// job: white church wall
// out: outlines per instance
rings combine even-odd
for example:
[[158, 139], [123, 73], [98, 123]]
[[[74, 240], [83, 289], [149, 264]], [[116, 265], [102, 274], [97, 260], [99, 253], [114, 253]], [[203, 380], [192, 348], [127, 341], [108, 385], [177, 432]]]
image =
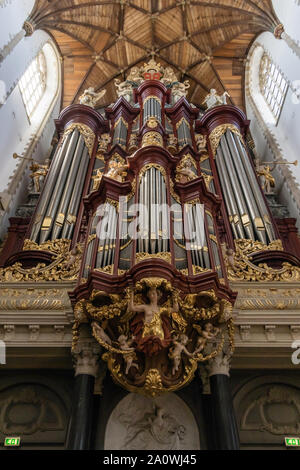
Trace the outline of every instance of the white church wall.
[[[300, 227], [300, 159], [299, 155], [300, 145], [300, 100], [297, 96], [298, 88], [300, 92], [300, 62], [298, 57], [289, 47], [284, 40], [277, 40], [272, 33], [267, 32], [260, 35], [253, 44], [249, 53], [246, 69], [246, 107], [247, 115], [251, 122], [251, 131], [255, 140], [257, 153], [262, 161], [269, 161], [285, 159], [289, 161], [299, 160], [298, 166], [282, 166], [273, 172], [276, 179], [276, 189], [280, 202], [287, 205], [291, 216], [298, 220], [298, 227]], [[259, 60], [262, 55], [264, 50], [279, 69], [288, 83], [289, 87], [278, 122], [270, 117], [270, 113], [259, 90]], [[279, 0], [273, 2], [276, 13], [290, 36], [297, 40], [300, 34], [296, 27], [300, 17], [300, 8], [294, 0]]]
[[[51, 140], [55, 131], [54, 119], [59, 116], [61, 96], [61, 68], [58, 51], [47, 33], [43, 31], [35, 31], [32, 36], [23, 38], [5, 58], [0, 65], [0, 78], [5, 84], [6, 95], [0, 105], [0, 121], [1, 125], [0, 152], [1, 165], [0, 198], [1, 203], [0, 212], [0, 240], [5, 235], [9, 222], [9, 217], [14, 216], [16, 209], [20, 203], [24, 203], [26, 199], [26, 183], [28, 179], [28, 160], [13, 159], [12, 154], [16, 153], [27, 158], [33, 158], [39, 161], [44, 161], [49, 152]], [[47, 81], [46, 90], [36, 110], [29, 120], [27, 116], [18, 83], [19, 80], [37, 54], [43, 48], [47, 64]], [[19, 11], [19, 1], [13, 0], [9, 4], [1, 9], [0, 2], [0, 29], [9, 16], [14, 24], [14, 11], [18, 18], [18, 24], [20, 28], [30, 12], [34, 2], [26, 0]], [[1, 13], [7, 9], [6, 16]], [[1, 38], [3, 44], [3, 34]]]

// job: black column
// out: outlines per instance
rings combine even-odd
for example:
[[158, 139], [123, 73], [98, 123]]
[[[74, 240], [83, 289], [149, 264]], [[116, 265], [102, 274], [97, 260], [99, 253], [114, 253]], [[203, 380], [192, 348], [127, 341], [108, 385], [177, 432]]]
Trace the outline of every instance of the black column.
[[80, 374], [75, 377], [75, 383], [72, 408], [68, 431], [66, 444], [66, 448], [70, 450], [90, 450], [93, 410], [93, 400], [94, 380], [95, 382], [94, 376], [86, 374]]
[[230, 387], [229, 377], [224, 374], [218, 374], [210, 376], [211, 394], [211, 402], [213, 410], [214, 426], [214, 431], [216, 435], [216, 440], [218, 449], [225, 450], [239, 450], [239, 438], [237, 425], [234, 412], [233, 404]]

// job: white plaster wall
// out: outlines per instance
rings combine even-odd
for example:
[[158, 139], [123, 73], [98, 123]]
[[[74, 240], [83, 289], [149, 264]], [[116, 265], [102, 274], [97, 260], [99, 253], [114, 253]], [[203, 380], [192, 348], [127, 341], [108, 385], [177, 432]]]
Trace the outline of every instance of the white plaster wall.
[[[61, 64], [59, 60], [59, 53], [46, 32], [37, 30], [32, 36], [23, 38], [0, 65], [0, 78], [5, 84], [5, 97], [0, 103], [0, 194], [1, 202], [5, 208], [5, 212], [0, 212], [0, 240], [4, 236], [7, 230], [9, 217], [14, 216], [16, 209], [20, 203], [26, 202], [28, 171], [28, 162], [12, 159], [13, 153], [43, 161], [48, 155], [53, 134], [55, 130], [54, 119], [58, 117], [60, 111], [61, 91]], [[19, 80], [37, 54], [44, 46], [47, 64], [47, 85], [46, 92], [30, 120], [27, 117], [18, 84]], [[12, 0], [1, 8], [1, 0], [0, 1], [0, 48], [7, 43], [11, 36], [20, 31], [34, 4], [34, 0]]]
[[21, 30], [24, 22], [29, 15], [33, 8], [35, 1], [33, 0], [6, 0], [0, 1], [0, 22], [1, 26], [0, 31], [0, 50], [4, 46], [9, 43], [12, 38]]
[[[251, 130], [256, 144], [256, 148], [261, 160], [272, 161], [282, 157], [289, 161], [299, 160], [298, 167], [280, 168], [274, 172], [277, 183], [276, 189], [281, 202], [287, 205], [291, 216], [298, 220], [298, 227], [300, 228], [300, 123], [300, 100], [297, 100], [295, 93], [300, 85], [300, 60], [284, 40], [277, 40], [272, 33], [267, 32], [260, 35], [253, 45], [248, 57], [248, 67], [257, 67], [257, 65], [249, 63], [249, 58], [258, 43], [262, 46], [280, 70], [289, 84], [289, 88], [278, 123], [276, 125], [269, 117], [260, 99], [256, 96], [256, 105], [263, 117], [267, 126], [267, 133], [257, 118], [257, 113], [247, 96], [247, 88], [249, 81], [246, 74], [246, 107], [247, 115], [251, 122]], [[273, 0], [274, 8], [287, 33], [296, 41], [300, 38], [300, 30], [299, 26], [300, 16], [300, 8], [294, 0]], [[252, 76], [252, 91], [257, 89], [258, 85]]]

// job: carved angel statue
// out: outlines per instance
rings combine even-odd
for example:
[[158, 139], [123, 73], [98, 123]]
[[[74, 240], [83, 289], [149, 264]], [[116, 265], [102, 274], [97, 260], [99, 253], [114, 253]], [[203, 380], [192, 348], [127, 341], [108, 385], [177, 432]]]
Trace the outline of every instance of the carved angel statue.
[[45, 164], [41, 164], [35, 161], [33, 161], [30, 167], [31, 172], [30, 176], [31, 180], [29, 187], [29, 191], [33, 191], [36, 193], [40, 193], [42, 189], [43, 185], [49, 169], [49, 159], [47, 159], [46, 161], [45, 159]]
[[98, 190], [102, 177], [103, 174], [101, 170], [99, 169], [97, 169], [96, 172], [96, 174], [92, 176], [93, 184], [92, 191]]
[[108, 133], [103, 133], [99, 139], [98, 150], [100, 152], [106, 152], [109, 144], [110, 144], [111, 140], [111, 138], [109, 134]]
[[195, 136], [195, 140], [198, 152], [201, 154], [207, 153], [207, 147], [206, 149], [207, 142], [207, 137], [201, 134], [196, 134]]
[[133, 101], [132, 100], [133, 92], [133, 85], [127, 80], [126, 80], [122, 82], [118, 79], [115, 79], [114, 82], [117, 89], [117, 93], [118, 97], [124, 96], [123, 97], [129, 102]]
[[256, 172], [259, 177], [263, 191], [267, 194], [272, 194], [275, 187], [275, 179], [272, 175], [271, 173], [275, 168], [277, 165], [276, 161], [272, 165], [262, 164], [260, 163], [259, 159], [256, 159], [255, 163], [256, 167]]
[[105, 176], [120, 182], [123, 182], [123, 178], [127, 175], [126, 170], [128, 169], [129, 165], [121, 162], [117, 160], [114, 159], [109, 162], [109, 169], [105, 175]]
[[209, 94], [208, 94], [202, 104], [206, 104], [207, 108], [208, 109], [221, 105], [226, 105], [227, 103], [227, 98], [225, 97], [230, 97], [229, 93], [226, 90], [222, 95], [218, 95], [216, 89], [211, 89]]
[[191, 357], [194, 355], [188, 351], [186, 347], [187, 344], [189, 340], [186, 334], [181, 334], [178, 339], [176, 336], [172, 341], [172, 345], [170, 348], [169, 353], [168, 355], [171, 360], [173, 365], [172, 368], [172, 375], [174, 375], [178, 371], [181, 359], [181, 356], [183, 352], [188, 356]]
[[188, 80], [186, 80], [182, 83], [180, 82], [176, 82], [172, 87], [172, 93], [174, 101], [175, 102], [176, 102], [182, 97], [186, 97], [188, 92], [187, 90], [190, 88], [190, 84]]
[[89, 87], [88, 89], [84, 90], [83, 94], [79, 97], [79, 103], [88, 106], [92, 108], [95, 108], [98, 102], [106, 93], [106, 89], [102, 90], [101, 91], [97, 93], [94, 89], [93, 87]]
[[184, 160], [182, 164], [177, 167], [176, 172], [176, 180], [180, 182], [181, 183], [185, 183], [190, 181], [196, 178], [197, 174], [191, 169], [194, 167], [192, 162], [189, 158], [185, 160]]
[[107, 335], [102, 327], [95, 321], [94, 320], [91, 324], [95, 329], [99, 337], [106, 343], [110, 345], [112, 345], [112, 343], [111, 338]]
[[135, 349], [131, 346], [135, 339], [134, 335], [130, 340], [129, 338], [123, 334], [119, 336], [118, 341], [121, 350], [129, 352], [123, 355], [126, 366], [125, 375], [127, 375], [131, 367], [138, 369], [138, 364], [133, 360], [137, 359], [135, 351]]

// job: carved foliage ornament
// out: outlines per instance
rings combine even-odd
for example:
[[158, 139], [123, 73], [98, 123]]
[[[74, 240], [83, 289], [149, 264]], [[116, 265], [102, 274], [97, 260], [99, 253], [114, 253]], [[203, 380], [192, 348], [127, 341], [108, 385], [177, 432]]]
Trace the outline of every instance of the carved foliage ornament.
[[48, 266], [44, 263], [39, 263], [34, 267], [27, 269], [23, 268], [21, 263], [19, 262], [5, 268], [0, 268], [0, 282], [45, 281], [76, 280], [78, 275], [82, 253], [82, 248], [79, 243], [74, 249], [70, 250], [70, 240], [62, 239], [43, 243], [40, 245], [30, 240], [26, 240], [24, 246], [24, 250], [34, 250], [47, 251], [53, 254], [53, 260]]
[[236, 252], [231, 253], [229, 249], [225, 254], [225, 260], [229, 281], [266, 281], [270, 282], [274, 281], [293, 282], [300, 280], [300, 268], [287, 262], [282, 263], [282, 267], [279, 269], [270, 268], [266, 263], [262, 263], [255, 265], [252, 261], [251, 255], [257, 252], [271, 250], [283, 251], [281, 240], [277, 240], [267, 245], [260, 242], [256, 242], [249, 240], [240, 239], [235, 241]]
[[91, 323], [93, 336], [106, 351], [103, 356], [115, 381], [127, 390], [150, 396], [154, 396], [179, 389], [191, 381], [197, 368], [197, 364], [215, 357], [224, 346], [225, 333], [233, 350], [232, 304], [227, 301], [218, 299], [214, 291], [209, 291], [185, 295], [175, 288], [166, 280], [154, 277], [142, 279], [136, 283], [134, 288], [129, 288], [121, 294], [108, 294], [103, 291], [94, 291], [89, 299], [81, 299], [74, 308], [75, 321], [73, 329], [73, 349], [76, 348], [80, 323]]

